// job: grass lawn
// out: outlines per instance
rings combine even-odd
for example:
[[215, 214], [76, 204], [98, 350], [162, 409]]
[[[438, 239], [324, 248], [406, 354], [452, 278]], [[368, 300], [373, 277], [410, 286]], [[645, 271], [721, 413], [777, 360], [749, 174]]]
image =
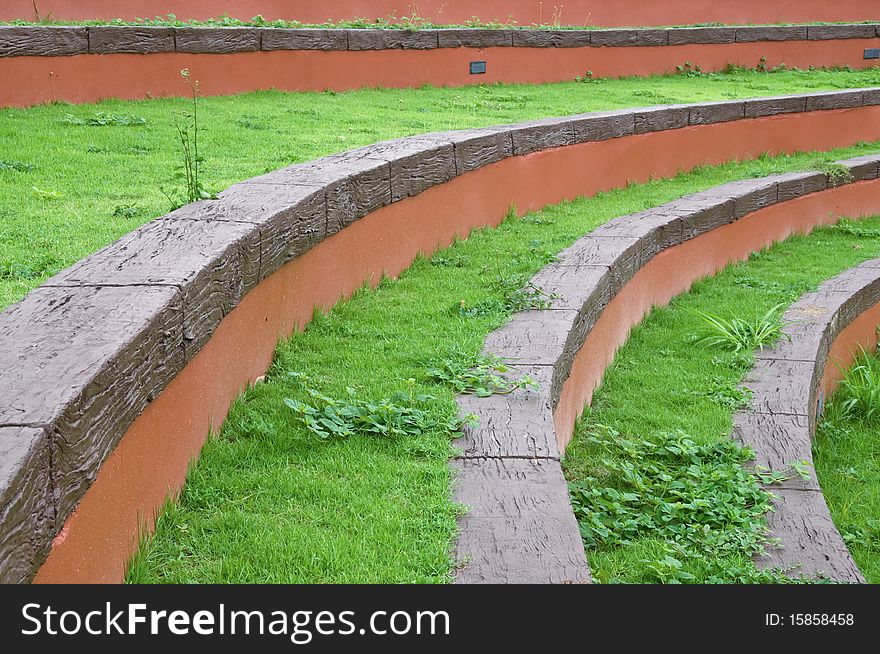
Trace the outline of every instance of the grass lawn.
[[[835, 394], [825, 411], [813, 445], [814, 459], [818, 476], [835, 524], [846, 542], [858, 566], [869, 583], [880, 584], [880, 444], [878, 415], [866, 416], [863, 411], [842, 412], [839, 408], [855, 395], [843, 384]], [[875, 353], [855, 364], [866, 365], [874, 371], [873, 382], [861, 386], [869, 391], [865, 396], [875, 410], [879, 409], [880, 385], [875, 374], [880, 368], [880, 358]], [[880, 233], [874, 235], [875, 243]], [[847, 376], [853, 378], [853, 370]]]
[[[261, 92], [232, 97], [214, 97], [202, 99], [204, 182], [214, 192], [244, 179], [294, 163], [381, 140], [430, 131], [492, 125], [542, 117], [640, 105], [728, 99], [880, 85], [880, 67], [864, 71], [787, 71], [768, 74], [755, 72], [575, 82], [541, 85], [493, 85], [451, 89], [363, 90], [344, 93], [295, 93]], [[161, 188], [175, 188], [173, 178], [179, 162], [174, 130], [174, 114], [187, 110], [186, 100], [107, 101], [93, 105], [54, 104], [27, 109], [0, 109], [0, 309], [16, 301], [53, 274], [168, 210]], [[99, 120], [103, 126], [79, 124], [99, 114], [116, 114], [129, 120]]]
[[[280, 346], [266, 382], [251, 388], [237, 403], [220, 433], [209, 440], [178, 502], [168, 505], [155, 534], [131, 564], [128, 579], [133, 582], [447, 582], [451, 573], [450, 545], [454, 539], [456, 508], [450, 501], [447, 462], [454, 443], [448, 431], [437, 430], [415, 437], [356, 436], [322, 440], [306, 429], [284, 400], [310, 401], [290, 372], [309, 374], [316, 389], [335, 398], [345, 397], [347, 387], [357, 387], [358, 397], [377, 401], [398, 391], [433, 394], [432, 413], [446, 417], [456, 410], [452, 390], [428, 382], [425, 369], [438, 359], [475, 355], [487, 334], [510, 318], [504, 308], [506, 296], [575, 239], [607, 220], [735, 179], [821, 166], [823, 161], [880, 150], [880, 142], [833, 152], [771, 157], [711, 167], [559, 205], [480, 231], [427, 259], [420, 259], [397, 280], [384, 280], [376, 291], [362, 291]], [[689, 312], [675, 309], [657, 312], [624, 351], [599, 396], [595, 417], [635, 434], [661, 427], [687, 429], [702, 441], [718, 440], [729, 431], [730, 411], [689, 392], [707, 388], [717, 376], [723, 384], [734, 384], [743, 368], [711, 363], [712, 356], [687, 344]], [[789, 245], [760, 257], [741, 273], [727, 271], [723, 278], [741, 280], [715, 304], [706, 284], [688, 298], [699, 297], [709, 309], [753, 312], [755, 303], [793, 299], [801, 290], [874, 252], [869, 247], [855, 251], [852, 238], [825, 231], [808, 241], [794, 243], [799, 253], [794, 271], [784, 267]], [[592, 564], [623, 578], [620, 566], [640, 564], [619, 553], [603, 552]], [[576, 443], [568, 462], [570, 475], [590, 468], [588, 454]], [[462, 301], [466, 307], [488, 307], [487, 311], [460, 312]], [[815, 257], [816, 246], [828, 249], [828, 256]]]
[[[646, 441], [660, 445], [678, 442], [684, 433], [695, 445], [710, 448], [729, 439], [733, 413], [745, 399], [735, 388], [751, 365], [751, 351], [737, 354], [715, 347], [695, 345], [694, 340], [704, 323], [699, 312], [730, 318], [760, 316], [777, 305], [787, 305], [823, 281], [864, 260], [880, 255], [880, 239], [860, 236], [843, 226], [819, 229], [809, 236], [796, 236], [696, 284], [691, 291], [674, 299], [668, 307], [653, 310], [617, 355], [593, 401], [592, 408], [580, 421], [564, 462], [569, 480], [636, 496], [624, 498], [609, 514], [605, 499], [594, 500], [580, 517], [583, 526], [595, 523], [584, 516], [599, 511], [599, 522], [608, 527], [607, 534], [590, 528], [585, 540], [593, 577], [602, 582], [713, 581], [764, 581], [770, 578], [755, 574], [746, 549], [760, 542], [742, 528], [761, 528], [763, 520], [744, 519], [754, 499], [741, 487], [726, 482], [724, 466], [713, 466], [707, 456], [670, 456], [665, 483], [694, 505], [657, 507], [630, 480], [646, 477], [659, 486], [657, 471], [649, 470], [658, 456], [656, 447], [647, 458], [641, 445]], [[879, 445], [865, 434], [849, 453], [835, 452], [834, 459], [820, 457], [819, 476], [827, 493], [826, 471], [859, 470], [866, 476], [858, 482], [873, 499], [862, 502], [853, 490], [854, 476], [830, 485], [831, 495], [841, 510], [852, 512], [851, 525], [872, 526], [876, 549], [878, 505], [876, 458]], [[714, 477], [694, 494], [691, 484], [708, 470]], [[719, 513], [711, 531], [700, 531], [714, 510]], [[863, 228], [880, 228], [879, 216], [859, 223]], [[662, 510], [676, 515], [668, 526], [663, 524]], [[633, 452], [620, 444], [623, 439], [637, 443]], [[826, 435], [817, 446], [820, 452], [828, 452]]]
[[[282, 28], [386, 29], [398, 29], [412, 31], [423, 29], [463, 28], [478, 29], [570, 30], [628, 29], [624, 27], [612, 27], [589, 25], [531, 24], [518, 25], [515, 20], [499, 21], [483, 21], [476, 17], [463, 24], [437, 23], [417, 15], [405, 16], [390, 15], [373, 19], [361, 18], [334, 21], [329, 19], [322, 23], [304, 23], [294, 20], [277, 19], [268, 21], [260, 15], [245, 20], [232, 18], [227, 15], [200, 20], [181, 20], [170, 14], [153, 18], [129, 20], [122, 19], [69, 21], [55, 19], [50, 15], [40, 20], [24, 20], [0, 21], [0, 25], [31, 26], [42, 25], [61, 26], [84, 25], [112, 25], [116, 26], [131, 25], [178, 27], [240, 27], [244, 26]], [[777, 23], [777, 25], [804, 25], [871, 24], [874, 20], [851, 21], [796, 23]], [[665, 27], [695, 27], [722, 26], [722, 23], [695, 23], [665, 26], [636, 26], [629, 29], [654, 29]]]

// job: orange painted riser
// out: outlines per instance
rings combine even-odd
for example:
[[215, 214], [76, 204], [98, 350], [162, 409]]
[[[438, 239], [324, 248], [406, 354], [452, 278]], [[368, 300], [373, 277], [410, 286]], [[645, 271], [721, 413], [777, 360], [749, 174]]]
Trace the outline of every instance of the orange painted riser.
[[[178, 71], [188, 67], [206, 95], [224, 95], [269, 88], [304, 91], [329, 89], [339, 91], [365, 87], [407, 88], [425, 85], [446, 86], [500, 82], [536, 83], [570, 81], [590, 70], [596, 78], [668, 73], [687, 61], [708, 71], [722, 69], [728, 63], [755, 68], [764, 56], [768, 67], [849, 66], [855, 69], [880, 65], [877, 60], [863, 60], [864, 49], [880, 47], [880, 38], [827, 41], [797, 41], [650, 47], [544, 48], [497, 47], [484, 49], [456, 48], [425, 50], [344, 51], [283, 51], [224, 54], [159, 53], [155, 54], [78, 55], [69, 57], [0, 57], [0, 106], [22, 107], [50, 101], [91, 102], [110, 97], [130, 99], [186, 95], [189, 89], [182, 82]], [[470, 75], [469, 61], [487, 61], [487, 74]]]
[[[575, 420], [589, 403], [616, 351], [626, 342], [631, 328], [638, 324], [653, 307], [666, 305], [673, 297], [688, 290], [695, 280], [713, 275], [729, 263], [743, 261], [753, 252], [797, 233], [807, 233], [817, 226], [835, 221], [841, 217], [859, 218], [880, 213], [880, 180], [871, 180], [816, 193], [757, 211], [734, 223], [714, 230], [661, 253], [640, 270], [609, 304], [588, 336], [574, 360], [569, 378], [564, 385], [554, 417], [560, 449], [563, 453], [571, 438]], [[840, 351], [832, 354], [843, 361], [849, 353], [845, 330], [840, 336]], [[877, 329], [877, 310], [864, 318]], [[863, 327], [857, 334], [859, 342], [865, 343]], [[856, 329], [857, 320], [849, 328]]]
[[845, 372], [851, 365], [863, 349], [870, 352], [876, 349], [878, 340], [877, 330], [880, 323], [880, 305], [876, 305], [862, 314], [848, 325], [837, 337], [831, 347], [823, 375], [819, 385], [819, 401], [824, 402], [831, 396], [839, 384]]
[[[167, 496], [176, 494], [184, 482], [187, 466], [197, 455], [211, 428], [220, 426], [237, 394], [267, 370], [278, 339], [309, 322], [314, 306], [327, 307], [358, 289], [366, 279], [378, 283], [383, 271], [395, 276], [408, 266], [418, 252], [429, 253], [476, 227], [499, 224], [512, 204], [523, 211], [625, 185], [629, 180], [644, 181], [653, 176], [670, 176], [698, 165], [752, 157], [761, 153], [832, 148], [880, 138], [880, 106], [796, 114], [658, 132], [566, 147], [502, 160], [374, 212], [331, 237], [261, 282], [223, 321], [208, 343], [130, 427], [53, 545], [49, 558], [38, 572], [36, 582], [120, 582], [127, 561], [136, 549], [139, 529], [149, 528]], [[880, 212], [880, 193], [872, 195]]]
[[[422, 0], [410, 2], [398, 0], [233, 0], [223, 3], [212, 0], [36, 0], [40, 17], [70, 20], [151, 18], [172, 13], [182, 20], [212, 18], [225, 13], [234, 18], [247, 19], [259, 14], [270, 20], [278, 18], [318, 24], [328, 19], [407, 17], [415, 15], [440, 24], [462, 23], [476, 16], [485, 21], [507, 21], [509, 17], [521, 25], [558, 22], [565, 25], [621, 26], [673, 25], [716, 22], [729, 23], [758, 23], [873, 20], [880, 17], [880, 10], [869, 0], [740, 0], [725, 2], [714, 0], [641, 0], [629, 3], [604, 0], [567, 0], [563, 2], [531, 0]], [[0, 12], [0, 20], [36, 19], [33, 0], [4, 0]], [[562, 8], [554, 15], [554, 7]]]

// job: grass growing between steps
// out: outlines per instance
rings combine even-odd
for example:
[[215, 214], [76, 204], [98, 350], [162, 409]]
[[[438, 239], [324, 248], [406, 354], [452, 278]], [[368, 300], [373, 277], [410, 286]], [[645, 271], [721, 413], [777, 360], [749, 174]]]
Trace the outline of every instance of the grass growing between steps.
[[[880, 411], [880, 382], [877, 377], [880, 366], [880, 359], [876, 353], [863, 356], [847, 374], [846, 381], [839, 387], [824, 410], [814, 442], [813, 451], [817, 474], [833, 519], [858, 566], [869, 583], [880, 583], [880, 437], [880, 416], [875, 412]], [[872, 416], [866, 406], [857, 405], [847, 411], [848, 401], [861, 396], [874, 411]], [[859, 365], [869, 369], [873, 374], [857, 375]], [[880, 231], [872, 237], [875, 242], [880, 241]]]
[[[478, 127], [596, 110], [668, 103], [708, 101], [880, 85], [880, 67], [863, 71], [789, 71], [773, 73], [739, 72], [728, 74], [599, 80], [541, 85], [493, 85], [449, 89], [431, 88], [391, 90], [371, 89], [342, 93], [284, 93], [272, 91], [202, 99], [199, 114], [201, 127], [202, 183], [210, 192], [219, 192], [233, 183], [291, 164], [387, 139], [432, 131]], [[180, 188], [174, 177], [180, 162], [174, 117], [189, 110], [189, 103], [181, 98], [137, 101], [107, 101], [91, 105], [53, 104], [26, 109], [0, 109], [0, 309], [16, 301], [52, 275], [170, 209], [162, 190]], [[181, 79], [181, 93], [188, 90]]]
[[[619, 29], [655, 29], [667, 27], [705, 27], [726, 25], [718, 22], [685, 24], [662, 26], [624, 26], [612, 28], [594, 25], [569, 25], [556, 23], [528, 24], [519, 25], [510, 17], [505, 21], [496, 20], [484, 21], [476, 17], [462, 24], [436, 22], [420, 16], [415, 12], [410, 16], [393, 14], [372, 19], [363, 17], [335, 21], [330, 19], [321, 23], [304, 23], [299, 21], [281, 19], [267, 20], [260, 15], [247, 19], [236, 19], [225, 15], [199, 20], [194, 19], [182, 20], [171, 14], [144, 19], [60, 20], [49, 16], [35, 20], [22, 19], [6, 21], [0, 21], [0, 25], [29, 26], [41, 25], [48, 26], [142, 26], [165, 27], [249, 27], [274, 28], [393, 29], [408, 31], [418, 31], [424, 29], [510, 29], [533, 30], [596, 30]], [[816, 22], [802, 23], [777, 23], [776, 25], [805, 25], [872, 24], [873, 20], [858, 21]]]
[[[831, 227], [791, 238], [693, 286], [692, 290], [675, 298], [668, 307], [655, 309], [633, 333], [607, 372], [591, 408], [579, 422], [564, 462], [568, 480], [595, 489], [611, 489], [595, 500], [578, 500], [589, 562], [595, 579], [601, 582], [649, 583], [658, 582], [771, 582], [774, 576], [756, 572], [748, 554], [762, 540], [749, 533], [766, 525], [763, 518], [755, 518], [751, 509], [759, 499], [750, 495], [745, 485], [729, 483], [730, 465], [718, 469], [717, 458], [723, 454], [711, 450], [728, 444], [734, 411], [747, 399], [736, 388], [754, 360], [750, 351], [734, 352], [695, 342], [705, 323], [701, 313], [730, 318], [759, 318], [777, 305], [787, 305], [825, 280], [862, 261], [880, 255], [880, 239], [857, 235], [843, 227]], [[696, 447], [708, 450], [639, 455], [647, 443], [656, 450], [678, 445], [683, 433]], [[863, 229], [880, 229], [880, 216], [859, 222]], [[616, 493], [620, 498], [615, 505], [606, 498]], [[625, 440], [636, 444], [635, 452], [623, 444]], [[800, 577], [797, 569], [786, 572], [789, 577]], [[590, 526], [597, 524], [606, 528], [607, 533]], [[652, 470], [662, 460], [665, 469]], [[605, 435], [610, 431], [617, 436], [611, 441]], [[647, 478], [652, 493], [644, 492]]]
[[829, 153], [771, 157], [707, 168], [555, 206], [519, 219], [510, 218], [497, 228], [479, 231], [428, 259], [419, 259], [396, 280], [384, 280], [375, 291], [363, 290], [279, 346], [266, 382], [253, 387], [237, 402], [219, 434], [208, 441], [180, 498], [162, 514], [155, 537], [146, 542], [130, 567], [128, 579], [133, 582], [448, 582], [453, 564], [449, 554], [455, 531], [456, 508], [450, 500], [447, 461], [453, 446], [448, 431], [435, 431], [415, 437], [355, 436], [322, 440], [306, 429], [284, 400], [310, 401], [292, 372], [308, 374], [311, 386], [330, 397], [345, 397], [349, 386], [364, 400], [380, 400], [399, 392], [434, 395], [430, 410], [436, 416], [455, 411], [453, 390], [429, 382], [426, 371], [436, 360], [478, 353], [487, 333], [509, 320], [512, 292], [578, 237], [614, 217], [645, 209], [734, 179], [821, 167], [823, 161], [879, 150], [879, 143]]

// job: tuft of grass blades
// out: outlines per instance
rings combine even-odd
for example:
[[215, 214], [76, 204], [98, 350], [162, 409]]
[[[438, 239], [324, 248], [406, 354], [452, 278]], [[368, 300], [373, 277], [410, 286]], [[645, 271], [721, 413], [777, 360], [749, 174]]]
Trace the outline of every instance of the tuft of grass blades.
[[704, 312], [697, 312], [703, 321], [702, 329], [697, 332], [694, 344], [725, 349], [735, 353], [760, 349], [772, 344], [782, 337], [789, 339], [791, 338], [781, 330], [789, 323], [782, 322], [781, 315], [784, 304], [780, 303], [774, 306], [762, 315], [751, 319], [737, 317], [727, 318]]
[[837, 391], [826, 409], [826, 414], [832, 423], [842, 420], [857, 420], [867, 423], [875, 423], [880, 421], [880, 359], [861, 348], [850, 370], [846, 371]]

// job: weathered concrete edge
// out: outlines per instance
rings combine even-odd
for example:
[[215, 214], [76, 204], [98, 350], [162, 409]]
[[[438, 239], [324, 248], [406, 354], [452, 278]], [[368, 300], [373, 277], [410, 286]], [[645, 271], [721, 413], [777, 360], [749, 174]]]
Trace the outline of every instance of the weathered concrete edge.
[[[851, 172], [847, 179], [829, 179], [825, 173], [792, 173], [734, 182], [676, 200], [656, 208], [612, 220], [575, 242], [531, 280], [533, 284], [555, 298], [550, 310], [522, 312], [486, 338], [485, 353], [512, 361], [512, 375], [529, 374], [542, 385], [539, 390], [517, 391], [509, 395], [480, 399], [468, 395], [457, 398], [463, 413], [475, 413], [479, 418], [478, 426], [466, 429], [459, 443], [458, 468], [465, 462], [496, 461], [548, 461], [546, 475], [555, 476], [559, 459], [554, 413], [574, 358], [607, 305], [634, 274], [660, 252], [760, 209], [837, 186], [880, 177], [880, 155], [870, 155], [839, 162]], [[548, 581], [571, 575], [579, 551], [583, 548], [567, 495], [558, 494], [571, 518], [563, 529], [556, 518], [543, 528], [554, 530], [556, 550], [546, 554], [564, 565], [565, 574], [547, 575], [546, 564], [533, 545], [534, 535], [527, 530], [524, 540], [532, 568], [520, 561], [521, 554], [514, 549], [504, 553], [496, 551], [494, 536], [480, 538], [467, 531], [475, 527], [465, 519], [457, 552], [459, 559], [476, 561], [482, 568], [465, 565], [455, 573], [457, 582], [467, 583], [475, 580], [516, 581], [507, 574], [530, 569]], [[483, 482], [464, 477], [457, 497], [473, 495], [472, 486]], [[508, 494], [504, 478], [495, 480], [500, 498]], [[481, 545], [496, 553], [490, 558], [479, 549]], [[568, 541], [560, 537], [560, 530], [568, 528]]]
[[577, 47], [629, 47], [760, 42], [866, 39], [878, 37], [880, 24], [842, 24], [807, 26], [732, 26], [694, 28], [570, 30], [506, 29], [474, 29], [460, 28], [413, 30], [391, 29], [278, 28], [239, 27], [81, 26], [0, 26], [0, 57], [29, 56], [69, 56], [87, 54], [148, 54], [162, 52], [221, 54], [241, 52], [289, 50], [322, 50], [351, 51], [401, 49], [418, 50], [465, 47], [475, 48], [498, 47], [564, 48]]
[[[52, 526], [30, 529], [48, 536], [34, 547], [32, 575], [46, 554], [51, 541], [131, 422], [205, 344], [219, 323], [257, 283], [328, 236], [370, 212], [472, 170], [512, 156], [555, 147], [630, 135], [636, 132], [655, 131], [744, 118], [748, 109], [757, 116], [792, 111], [786, 101], [805, 111], [808, 101], [823, 109], [880, 104], [880, 89], [864, 89], [773, 100], [763, 99], [673, 107], [637, 108], [474, 130], [426, 135], [382, 143], [290, 167], [229, 187], [218, 199], [191, 204], [145, 225], [51, 279], [19, 303], [0, 314], [0, 359], [2, 363], [0, 427], [29, 440], [13, 443], [24, 462], [39, 461], [51, 466]], [[4, 499], [25, 481], [21, 467], [0, 468], [0, 495]], [[4, 541], [20, 521], [37, 520], [32, 515], [3, 515], [0, 539]], [[9, 577], [9, 568], [1, 564], [0, 580], [27, 580], [28, 576]], [[50, 442], [51, 457], [35, 455]], [[103, 325], [100, 337], [95, 334], [96, 325]]]
[[[813, 466], [812, 445], [822, 401], [819, 388], [834, 341], [854, 320], [880, 302], [880, 258], [862, 263], [824, 282], [816, 291], [807, 293], [788, 308], [783, 317], [788, 324], [784, 330], [790, 340], [781, 340], [773, 348], [757, 353], [756, 363], [743, 385], [753, 391], [750, 407], [738, 411], [734, 418], [734, 437], [755, 451], [755, 465], [773, 469], [786, 469], [793, 461], [804, 461]], [[835, 526], [816, 477], [807, 481], [797, 480], [767, 489], [777, 495], [775, 512], [768, 519], [772, 534], [782, 540], [782, 548], [771, 548], [755, 561], [762, 567], [786, 568], [795, 566], [792, 572], [813, 577], [824, 576], [843, 582], [864, 583], [864, 578]]]

